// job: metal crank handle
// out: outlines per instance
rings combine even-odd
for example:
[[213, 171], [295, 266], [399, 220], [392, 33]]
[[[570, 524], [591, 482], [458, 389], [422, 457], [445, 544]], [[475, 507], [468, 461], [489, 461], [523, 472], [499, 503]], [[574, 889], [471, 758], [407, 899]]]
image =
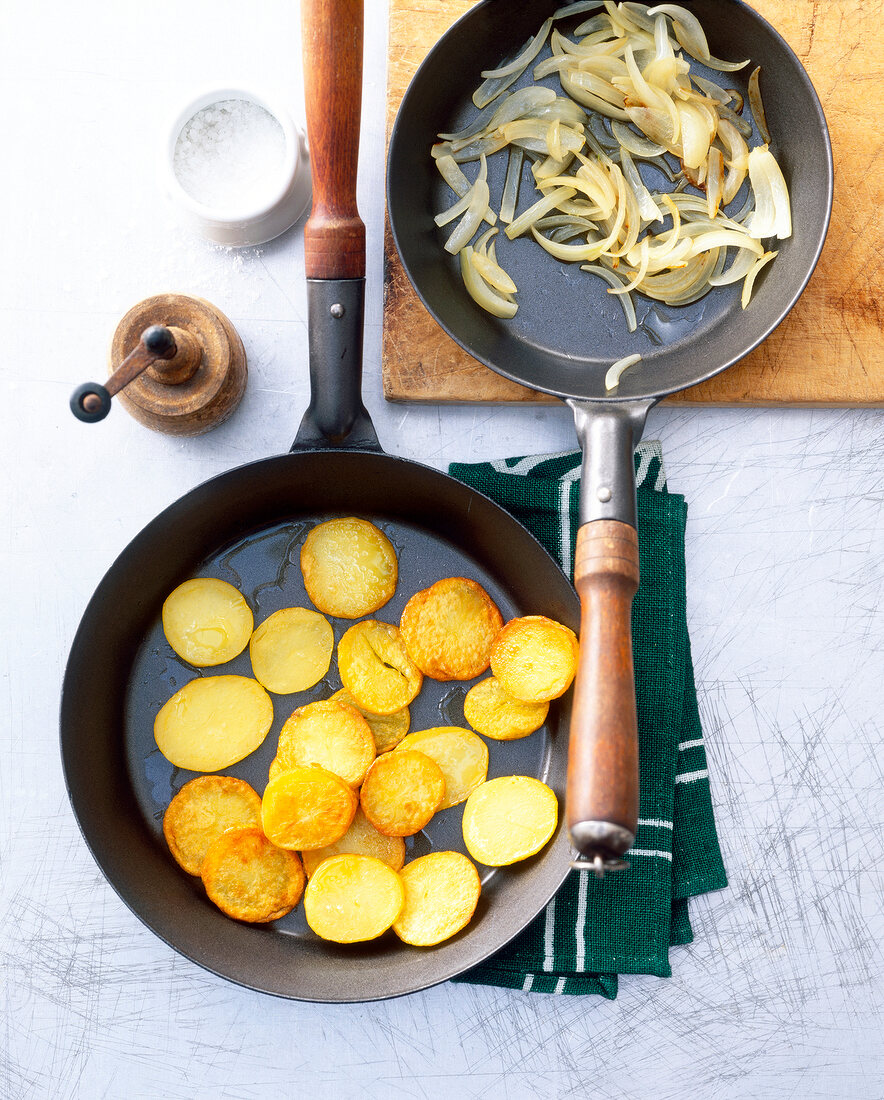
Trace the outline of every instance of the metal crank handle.
[[[142, 332], [139, 343], [114, 372], [104, 385], [93, 382], [84, 383], [75, 390], [70, 399], [70, 408], [76, 418], [87, 423], [93, 423], [104, 419], [110, 411], [112, 397], [119, 392], [152, 365], [159, 380], [173, 384], [185, 380], [178, 366], [168, 368], [164, 371], [160, 364], [166, 364], [176, 356], [179, 350], [175, 337], [170, 329], [160, 325], [152, 325]], [[176, 329], [180, 342], [182, 336], [188, 336]], [[197, 364], [200, 354], [197, 349]], [[190, 377], [192, 371], [185, 376]]]

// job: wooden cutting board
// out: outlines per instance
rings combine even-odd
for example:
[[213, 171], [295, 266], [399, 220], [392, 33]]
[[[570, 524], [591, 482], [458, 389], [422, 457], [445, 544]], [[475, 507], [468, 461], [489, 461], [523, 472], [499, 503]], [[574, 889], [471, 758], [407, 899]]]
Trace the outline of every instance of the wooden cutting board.
[[[836, 175], [833, 216], [823, 255], [808, 287], [786, 320], [763, 345], [735, 366], [704, 383], [666, 399], [677, 404], [847, 406], [884, 404], [884, 338], [882, 334], [882, 253], [884, 249], [884, 171], [880, 106], [884, 90], [884, 37], [879, 3], [856, 0], [754, 0], [754, 6], [781, 32], [804, 64], [824, 105], [832, 140]], [[505, 380], [467, 356], [437, 325], [423, 307], [403, 271], [387, 225], [385, 236], [385, 291], [383, 342], [384, 393], [388, 400], [440, 402], [539, 402], [553, 399]], [[474, 0], [389, 0], [387, 140], [404, 91], [425, 54], [450, 25], [471, 7]]]

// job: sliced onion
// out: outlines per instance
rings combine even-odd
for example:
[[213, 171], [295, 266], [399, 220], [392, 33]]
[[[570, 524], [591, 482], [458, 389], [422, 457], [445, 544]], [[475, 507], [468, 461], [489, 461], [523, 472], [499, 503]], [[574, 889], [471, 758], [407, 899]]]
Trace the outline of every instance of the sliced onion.
[[516, 314], [518, 307], [516, 303], [499, 294], [490, 287], [479, 274], [472, 262], [473, 249], [466, 245], [459, 254], [461, 273], [466, 289], [472, 298], [485, 310], [495, 316], [510, 319]]
[[710, 285], [715, 286], [729, 285], [744, 278], [748, 272], [758, 260], [758, 256], [750, 250], [744, 249], [738, 251], [736, 256], [728, 269], [710, 277]]
[[530, 207], [505, 228], [505, 234], [510, 239], [514, 239], [532, 227], [537, 220], [557, 207], [559, 203], [563, 200], [572, 198], [576, 192], [573, 187], [558, 187]]
[[659, 13], [671, 16], [673, 23], [673, 30], [680, 45], [690, 54], [700, 61], [708, 61], [710, 53], [706, 37], [698, 18], [682, 6], [671, 4], [662, 4], [648, 10], [648, 16], [655, 16]]
[[487, 80], [493, 80], [512, 76], [514, 80], [521, 74], [540, 51], [546, 40], [552, 25], [552, 19], [547, 19], [525, 49], [512, 61], [497, 69], [482, 71], [481, 75]]
[[663, 221], [663, 217], [653, 200], [640, 175], [628, 151], [624, 146], [621, 155], [621, 168], [627, 181], [635, 196], [641, 216], [647, 222]]
[[748, 92], [750, 109], [763, 142], [769, 145], [771, 141], [771, 136], [767, 124], [766, 117], [761, 96], [759, 79], [761, 70], [759, 66], [751, 73], [748, 84]]
[[618, 388], [620, 378], [625, 371], [630, 367], [641, 361], [642, 356], [637, 353], [624, 357], [617, 361], [610, 367], [606, 373], [604, 382], [606, 391], [611, 391]]
[[510, 146], [509, 156], [500, 211], [500, 217], [503, 222], [510, 223], [513, 219], [518, 198], [519, 188], [524, 160], [524, 150], [516, 146]]
[[[596, 275], [602, 279], [615, 289], [624, 286], [623, 281], [611, 270], [598, 264], [582, 264], [580, 269]], [[631, 292], [618, 296], [618, 300], [623, 308], [628, 330], [633, 333], [637, 327], [637, 320]]]
[[789, 194], [781, 171], [772, 153], [765, 147], [759, 147], [749, 152], [748, 163], [750, 182], [755, 198], [755, 210], [747, 221], [747, 228], [752, 237], [762, 239], [773, 236], [783, 239], [790, 237], [792, 232]]
[[715, 147], [711, 147], [708, 152], [706, 178], [707, 212], [710, 219], [714, 219], [718, 212], [722, 201], [724, 186], [724, 157], [722, 151]]
[[567, 4], [557, 10], [550, 18], [554, 21], [599, 9], [603, 6], [603, 0], [578, 0], [578, 2]]
[[778, 255], [778, 251], [771, 251], [763, 254], [761, 258], [757, 260], [746, 276], [741, 296], [741, 303], [743, 310], [747, 307], [750, 301], [755, 279], [764, 266], [772, 260]]
[[489, 206], [489, 189], [487, 181], [483, 179], [477, 179], [473, 185], [471, 198], [466, 212], [444, 246], [449, 253], [456, 254], [470, 241], [481, 223]]
[[486, 255], [474, 249], [470, 257], [472, 265], [487, 283], [501, 294], [515, 294], [517, 290], [516, 285], [510, 277], [499, 264], [492, 260]]
[[612, 133], [621, 147], [627, 149], [630, 154], [644, 158], [658, 156], [665, 152], [665, 147], [657, 144], [634, 132], [627, 125], [614, 119], [611, 124]]

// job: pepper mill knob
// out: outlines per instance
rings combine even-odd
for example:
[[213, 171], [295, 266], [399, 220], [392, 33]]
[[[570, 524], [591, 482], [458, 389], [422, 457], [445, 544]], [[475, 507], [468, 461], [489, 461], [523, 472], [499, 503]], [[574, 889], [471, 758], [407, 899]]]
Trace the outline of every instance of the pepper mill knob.
[[106, 417], [114, 394], [135, 419], [150, 429], [181, 436], [202, 434], [226, 420], [238, 406], [245, 390], [247, 367], [244, 346], [230, 321], [215, 307], [203, 299], [167, 293], [143, 300], [126, 314], [116, 329], [110, 351], [111, 375], [104, 386], [91, 382], [77, 388], [71, 399], [72, 412], [80, 419], [91, 423]]

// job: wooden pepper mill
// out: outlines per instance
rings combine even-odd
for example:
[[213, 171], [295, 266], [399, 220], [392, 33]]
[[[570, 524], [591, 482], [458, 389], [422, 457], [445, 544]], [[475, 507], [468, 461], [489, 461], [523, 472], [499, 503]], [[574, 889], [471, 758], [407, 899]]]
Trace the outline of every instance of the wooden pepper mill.
[[248, 373], [244, 346], [230, 321], [215, 307], [203, 299], [174, 294], [153, 295], [137, 304], [122, 318], [114, 334], [110, 351], [110, 376], [105, 384], [89, 383], [79, 386], [71, 398], [71, 410], [80, 420], [91, 423], [102, 419], [110, 412], [111, 399], [115, 394], [132, 416], [148, 428], [170, 434], [185, 436], [203, 434], [220, 424], [234, 412], [244, 393]]

